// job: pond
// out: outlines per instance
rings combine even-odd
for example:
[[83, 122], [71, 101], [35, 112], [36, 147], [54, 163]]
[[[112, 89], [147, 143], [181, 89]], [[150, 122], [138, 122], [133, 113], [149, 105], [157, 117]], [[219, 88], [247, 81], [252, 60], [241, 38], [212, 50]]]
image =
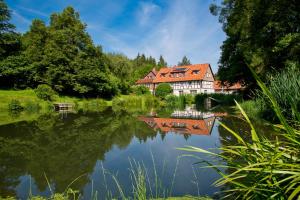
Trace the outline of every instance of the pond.
[[[78, 191], [83, 199], [88, 199], [95, 195], [100, 199], [110, 198], [111, 196], [120, 197], [120, 191], [119, 186], [126, 196], [132, 196], [132, 172], [141, 167], [146, 175], [147, 192], [149, 196], [154, 197], [191, 195], [196, 196], [212, 196], [221, 189], [211, 185], [220, 177], [214, 169], [203, 169], [199, 167], [206, 165], [203, 161], [226, 164], [219, 160], [200, 154], [193, 154], [177, 149], [186, 146], [194, 146], [206, 149], [217, 148], [228, 142], [235, 142], [233, 137], [218, 124], [222, 121], [239, 132], [244, 132], [247, 128], [244, 121], [230, 115], [224, 111], [198, 111], [188, 107], [184, 110], [174, 110], [167, 112], [157, 112], [153, 110], [146, 113], [129, 113], [125, 111], [113, 111], [110, 107], [101, 112], [91, 112], [63, 113], [53, 112], [42, 114], [36, 118], [0, 125], [0, 196], [16, 196], [21, 199], [26, 199], [30, 193], [34, 195], [50, 196], [52, 192], [64, 192], [68, 187]], [[190, 155], [200, 156], [201, 160]], [[211, 150], [219, 153], [217, 149]]]

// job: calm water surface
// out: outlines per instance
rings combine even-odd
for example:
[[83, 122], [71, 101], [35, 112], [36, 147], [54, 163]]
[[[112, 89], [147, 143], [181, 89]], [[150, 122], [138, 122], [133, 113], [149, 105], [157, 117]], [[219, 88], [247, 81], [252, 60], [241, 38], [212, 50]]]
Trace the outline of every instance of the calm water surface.
[[[52, 113], [40, 115], [36, 120], [24, 121], [2, 125], [0, 127], [0, 196], [16, 196], [21, 199], [28, 197], [29, 192], [35, 195], [50, 196], [51, 192], [47, 184], [45, 175], [51, 184], [52, 191], [63, 192], [72, 181], [76, 179], [71, 188], [79, 191], [84, 199], [89, 199], [96, 190], [99, 199], [104, 199], [110, 193], [117, 198], [120, 194], [112, 177], [115, 177], [126, 195], [132, 195], [132, 185], [130, 170], [134, 168], [135, 163], [141, 164], [147, 172], [147, 183], [152, 186], [148, 190], [149, 195], [155, 196], [155, 190], [159, 194], [167, 193], [173, 196], [181, 196], [187, 194], [198, 196], [206, 195], [211, 196], [220, 189], [211, 184], [220, 177], [213, 169], [200, 169], [204, 164], [194, 157], [180, 156], [187, 153], [175, 148], [189, 145], [207, 149], [220, 147], [224, 142], [233, 141], [232, 137], [219, 126], [219, 121], [223, 121], [233, 128], [241, 132], [245, 129], [244, 123], [236, 118], [227, 116], [225, 112], [206, 112], [196, 111], [189, 108], [182, 111], [174, 111], [164, 114], [152, 112], [148, 114], [130, 114], [126, 112], [114, 112], [109, 108], [102, 112], [94, 113], [70, 113], [66, 114]], [[218, 160], [199, 154], [195, 154], [205, 160], [214, 163], [220, 163], [224, 164], [222, 160]], [[156, 190], [154, 185], [163, 185]], [[154, 183], [157, 176], [159, 184]]]

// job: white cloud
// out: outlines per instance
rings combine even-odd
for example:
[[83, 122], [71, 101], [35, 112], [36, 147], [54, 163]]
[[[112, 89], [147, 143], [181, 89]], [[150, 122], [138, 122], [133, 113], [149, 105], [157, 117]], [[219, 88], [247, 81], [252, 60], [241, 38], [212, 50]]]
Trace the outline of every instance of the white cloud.
[[192, 63], [211, 63], [214, 71], [216, 72], [218, 59], [220, 54], [220, 46], [225, 36], [221, 29], [221, 25], [216, 21], [218, 20], [209, 14], [208, 5], [201, 5], [201, 1], [184, 0], [177, 0], [172, 2], [162, 17], [158, 20], [154, 22], [150, 21], [155, 18], [151, 16], [157, 8], [152, 4], [143, 4], [145, 10], [141, 9], [140, 20], [140, 24], [145, 25], [148, 23], [156, 23], [156, 26], [151, 26], [144, 30], [145, 34], [139, 35], [140, 29], [135, 33], [129, 32], [132, 34], [136, 34], [136, 43], [129, 42], [120, 34], [110, 34], [106, 39], [112, 49], [119, 52], [123, 52], [130, 57], [135, 57], [138, 52], [153, 56], [157, 58], [161, 55], [163, 55], [170, 65], [176, 65], [179, 60], [185, 55], [190, 59]]
[[139, 24], [139, 25], [144, 26], [148, 24], [149, 20], [151, 20], [152, 15], [154, 15], [156, 11], [157, 12], [158, 12], [160, 8], [159, 6], [153, 3], [149, 2], [141, 2], [139, 8], [137, 12], [137, 17]]

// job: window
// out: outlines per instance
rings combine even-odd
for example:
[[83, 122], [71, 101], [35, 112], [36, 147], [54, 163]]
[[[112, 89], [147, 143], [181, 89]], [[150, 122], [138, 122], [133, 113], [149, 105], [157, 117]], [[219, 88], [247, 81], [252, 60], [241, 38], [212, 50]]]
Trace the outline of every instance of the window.
[[190, 94], [197, 94], [197, 90], [190, 90]]
[[179, 92], [179, 95], [183, 95], [183, 91], [181, 89]]
[[199, 70], [194, 70], [193, 69], [192, 74], [199, 74]]
[[207, 93], [207, 90], [204, 90], [204, 93]]

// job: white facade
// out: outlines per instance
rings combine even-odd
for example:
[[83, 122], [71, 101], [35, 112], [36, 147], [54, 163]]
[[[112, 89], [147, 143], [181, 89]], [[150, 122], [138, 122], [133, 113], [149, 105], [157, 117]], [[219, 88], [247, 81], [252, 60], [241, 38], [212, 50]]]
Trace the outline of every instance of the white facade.
[[173, 90], [173, 94], [177, 96], [186, 94], [190, 94], [209, 93], [214, 93], [213, 81], [208, 81], [201, 80], [197, 81], [187, 81], [173, 82], [169, 83], [171, 86]]

